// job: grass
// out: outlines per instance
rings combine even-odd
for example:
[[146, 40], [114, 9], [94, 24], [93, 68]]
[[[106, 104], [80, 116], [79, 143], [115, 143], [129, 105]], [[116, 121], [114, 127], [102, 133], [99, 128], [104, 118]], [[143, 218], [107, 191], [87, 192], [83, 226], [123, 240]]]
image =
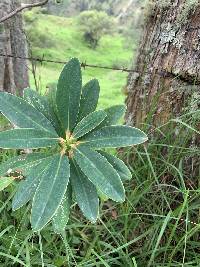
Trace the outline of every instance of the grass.
[[[200, 194], [199, 185], [199, 166], [200, 150], [198, 146], [187, 146], [195, 136], [197, 130], [198, 120], [189, 113], [179, 118], [179, 122], [170, 121], [165, 125], [155, 129], [154, 135], [147, 145], [143, 145], [120, 152], [119, 156], [127, 163], [133, 175], [132, 181], [126, 183], [126, 201], [122, 204], [117, 204], [112, 201], [101, 202], [100, 217], [97, 224], [90, 224], [83, 217], [75, 204], [71, 210], [71, 217], [65, 233], [61, 236], [54, 234], [50, 224], [38, 234], [31, 232], [29, 221], [30, 213], [28, 206], [15, 212], [11, 212], [11, 199], [15, 188], [11, 187], [0, 193], [0, 213], [1, 217], [0, 226], [0, 260], [1, 266], [59, 266], [98, 267], [107, 266], [111, 267], [120, 266], [134, 267], [153, 266], [157, 267], [186, 266], [200, 266], [199, 236], [200, 238], [199, 203]], [[12, 155], [7, 152], [1, 160], [5, 160]], [[168, 131], [164, 131], [167, 127]]]
[[[200, 209], [199, 170], [200, 148], [193, 142], [198, 135], [199, 110], [195, 114], [191, 113], [186, 114], [177, 121], [170, 121], [164, 126], [154, 129], [154, 135], [145, 146], [142, 145], [134, 148], [119, 152], [119, 156], [127, 163], [133, 175], [132, 181], [126, 183], [126, 201], [122, 204], [117, 204], [112, 201], [101, 202], [100, 217], [97, 224], [91, 224], [83, 218], [76, 205], [72, 206], [70, 219], [65, 233], [61, 236], [54, 234], [50, 224], [39, 234], [33, 233], [30, 228], [29, 217], [30, 218], [29, 205], [15, 212], [11, 211], [11, 200], [15, 190], [14, 186], [7, 189], [0, 193], [0, 266], [26, 266], [71, 267], [75, 266], [82, 267], [115, 267], [119, 266], [132, 267], [187, 267], [193, 267], [200, 266], [200, 252], [199, 248], [200, 228], [199, 213]], [[120, 95], [120, 88], [121, 76], [117, 73], [92, 70], [87, 69], [85, 73], [85, 80], [89, 79], [92, 75], [102, 78], [102, 91], [100, 106], [105, 107], [109, 104], [117, 104], [122, 102], [124, 97]], [[59, 72], [59, 66], [54, 68], [51, 64], [40, 67], [42, 78], [42, 83], [53, 82]], [[4, 161], [16, 153], [8, 151], [4, 152], [0, 151], [0, 161]], [[60, 49], [49, 51], [49, 56], [61, 58]], [[40, 30], [45, 26], [44, 16], [39, 20]], [[105, 78], [113, 76], [116, 80], [115, 86]], [[109, 64], [113, 61], [102, 58], [99, 64]], [[56, 27], [57, 19], [50, 17], [51, 24]], [[102, 40], [102, 44], [111, 38], [107, 36]], [[109, 89], [111, 86], [116, 93], [115, 97]], [[95, 58], [96, 51], [91, 51], [91, 57]], [[72, 44], [76, 41], [69, 34]], [[73, 29], [70, 34], [77, 34]], [[86, 48], [85, 44], [81, 43], [80, 46]], [[88, 51], [84, 56], [88, 55], [90, 60]], [[35, 55], [40, 52], [34, 51]], [[57, 30], [53, 28], [52, 32]], [[62, 31], [58, 35], [62, 35]]]
[[[91, 49], [83, 39], [83, 35], [80, 31], [76, 18], [70, 19], [62, 18], [49, 15], [47, 20], [47, 15], [41, 15], [34, 14], [35, 22], [29, 26], [29, 34], [30, 40], [33, 40], [32, 46], [33, 55], [41, 57], [45, 56], [47, 59], [66, 61], [72, 57], [78, 57], [81, 62], [86, 62], [89, 64], [114, 67], [129, 67], [132, 57], [132, 46], [127, 47], [125, 38], [121, 35], [117, 33], [113, 34], [112, 36], [108, 35], [103, 36], [98, 47], [95, 49]], [[101, 91], [99, 106], [101, 109], [112, 105], [124, 103], [125, 95], [122, 94], [122, 89], [126, 82], [127, 73], [90, 68], [86, 68], [83, 72], [83, 83], [85, 83], [92, 78], [96, 78], [100, 81]], [[59, 64], [49, 64], [37, 65], [37, 74], [40, 78], [40, 87], [44, 93], [47, 84], [56, 83], [63, 66]], [[31, 78], [31, 85], [34, 87], [34, 82]], [[37, 36], [36, 40], [34, 36]]]

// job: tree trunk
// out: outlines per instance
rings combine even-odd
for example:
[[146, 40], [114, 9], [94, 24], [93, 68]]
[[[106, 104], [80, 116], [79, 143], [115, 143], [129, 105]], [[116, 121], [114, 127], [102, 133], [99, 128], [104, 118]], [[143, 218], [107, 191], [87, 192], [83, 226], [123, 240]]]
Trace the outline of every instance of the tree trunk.
[[[5, 57], [0, 57], [0, 91], [6, 91], [14, 94], [15, 93], [22, 95], [23, 89], [29, 86], [28, 69], [28, 64], [27, 60]], [[0, 25], [0, 53], [5, 54], [11, 54], [15, 56], [27, 57], [27, 47], [26, 38], [25, 34], [23, 30], [23, 23], [22, 16], [20, 13]], [[0, 17], [6, 14], [15, 9], [20, 5], [19, 1], [13, 0], [2, 0], [0, 4]]]
[[142, 123], [148, 123], [149, 125], [158, 126], [167, 122], [170, 118], [178, 116], [184, 112], [190, 103], [191, 97], [198, 97], [198, 103], [195, 107], [189, 106], [190, 109], [199, 107], [200, 91], [200, 9], [199, 0], [190, 1], [186, 0], [173, 0], [163, 1], [160, 0], [151, 2], [151, 10], [148, 16], [140, 48], [135, 67], [136, 73], [130, 73], [127, 88], [128, 93], [127, 102], [127, 107], [126, 122], [128, 124], [140, 127]]

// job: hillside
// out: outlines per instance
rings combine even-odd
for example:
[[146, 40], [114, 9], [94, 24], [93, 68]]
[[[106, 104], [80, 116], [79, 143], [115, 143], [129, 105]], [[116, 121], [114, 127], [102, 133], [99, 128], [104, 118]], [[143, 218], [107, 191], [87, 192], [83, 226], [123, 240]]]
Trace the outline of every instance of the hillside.
[[[93, 64], [105, 66], [118, 67], [128, 66], [130, 64], [132, 57], [132, 49], [133, 45], [127, 46], [125, 38], [121, 35], [117, 33], [113, 34], [112, 36], [106, 35], [101, 39], [100, 44], [95, 50], [91, 49], [83, 40], [76, 18], [68, 18], [58, 17], [50, 15], [34, 14], [31, 11], [27, 16], [25, 20], [29, 22], [27, 26], [28, 34], [31, 44], [33, 55], [42, 57], [43, 56], [49, 59], [58, 60], [67, 60], [72, 57], [78, 57], [81, 62], [86, 62], [89, 64]], [[106, 107], [111, 105], [123, 103], [125, 98], [121, 91], [126, 82], [127, 73], [123, 73], [118, 71], [112, 71], [88, 68], [83, 71], [83, 77], [84, 83], [95, 77], [100, 81], [101, 90], [100, 101], [100, 107]], [[36, 74], [43, 92], [44, 92], [47, 85], [55, 83], [63, 66], [59, 64], [46, 63], [36, 65], [37, 67]], [[31, 81], [32, 86], [34, 87], [34, 81], [32, 76]]]
[[96, 0], [62, 0], [59, 4], [54, 1], [50, 1], [44, 9], [45, 9], [48, 14], [56, 15], [60, 16], [71, 17], [77, 15], [81, 12], [87, 10], [91, 10], [95, 9], [100, 11], [104, 11], [109, 15], [111, 15], [118, 18], [120, 23], [127, 24], [131, 21], [135, 21], [138, 17], [138, 13], [140, 13], [141, 9], [141, 5], [142, 7], [145, 1], [146, 0], [100, 0], [102, 1]]

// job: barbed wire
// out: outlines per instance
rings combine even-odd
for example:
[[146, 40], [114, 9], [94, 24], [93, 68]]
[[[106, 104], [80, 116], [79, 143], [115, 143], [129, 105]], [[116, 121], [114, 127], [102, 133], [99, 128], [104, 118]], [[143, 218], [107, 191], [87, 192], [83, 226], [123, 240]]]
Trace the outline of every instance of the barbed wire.
[[[0, 53], [0, 57], [3, 57], [8, 58], [6, 57], [20, 59], [38, 62], [42, 64], [44, 62], [49, 63], [62, 64], [62, 65], [67, 63], [67, 61], [55, 60], [45, 58], [45, 56], [44, 54], [41, 58], [37, 57], [24, 57], [16, 55], [10, 54], [6, 54]], [[80, 63], [81, 67], [85, 69], [85, 68], [89, 67], [90, 68], [96, 68], [108, 70], [119, 71], [123, 72], [134, 73], [139, 74], [139, 72], [133, 69], [131, 69], [124, 67], [116, 67], [106, 66], [91, 64], [86, 63], [86, 61]], [[158, 72], [157, 74], [163, 77], [171, 76], [173, 74], [165, 70]], [[144, 72], [147, 73], [152, 73], [150, 72]]]
[[[11, 58], [21, 59], [25, 60], [34, 61], [41, 63], [45, 62], [48, 63], [62, 64], [66, 64], [67, 61], [63, 61], [57, 60], [46, 59], [44, 55], [43, 54], [42, 58], [36, 57], [24, 57], [15, 55], [7, 54], [0, 53], [0, 57]], [[87, 64], [86, 61], [85, 62], [81, 62], [80, 64], [82, 68], [87, 68], [85, 67], [93, 68], [97, 68], [109, 70], [112, 70], [126, 72], [133, 72], [137, 73], [137, 71], [132, 69], [130, 69], [123, 67], [122, 68], [116, 67], [103, 66], [92, 64]]]
[[[173, 79], [178, 79], [189, 84], [194, 85], [200, 85], [200, 81], [196, 76], [186, 77], [183, 75], [178, 75], [168, 71], [164, 70], [160, 69], [162, 70], [156, 70], [155, 74], [160, 76], [163, 78], [168, 78], [166, 77]], [[44, 54], [41, 58], [37, 57], [24, 57], [16, 55], [10, 54], [6, 54], [0, 53], [0, 57], [9, 58], [13, 58], [17, 59], [28, 60], [32, 62], [38, 62], [42, 64], [43, 62], [50, 63], [61, 64], [63, 65], [67, 63], [67, 61], [55, 60], [45, 58], [45, 56]], [[80, 64], [83, 69], [88, 68], [96, 68], [108, 70], [118, 71], [130, 73], [134, 73], [139, 77], [140, 72], [136, 70], [127, 68], [125, 67], [117, 67], [105, 66], [93, 64], [89, 64], [85, 62], [81, 62]], [[142, 73], [148, 74], [152, 74], [152, 71], [145, 71]]]

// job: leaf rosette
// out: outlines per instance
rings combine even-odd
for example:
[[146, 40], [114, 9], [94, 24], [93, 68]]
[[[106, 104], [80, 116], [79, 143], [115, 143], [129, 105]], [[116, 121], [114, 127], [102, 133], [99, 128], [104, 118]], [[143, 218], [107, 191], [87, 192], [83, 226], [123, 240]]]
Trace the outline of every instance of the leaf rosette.
[[135, 145], [147, 142], [147, 136], [139, 129], [123, 125], [115, 125], [125, 112], [125, 106], [119, 105], [103, 110], [96, 110], [98, 102], [100, 86], [97, 80], [93, 79], [82, 87], [81, 67], [78, 59], [72, 58], [64, 67], [60, 75], [56, 89], [52, 89], [46, 96], [42, 96], [32, 89], [25, 89], [23, 99], [5, 92], [0, 92], [0, 111], [13, 125], [14, 129], [0, 132], [0, 149], [32, 149], [32, 154], [23, 154], [8, 160], [0, 165], [0, 190], [11, 184], [15, 179], [9, 175], [19, 169], [24, 178], [17, 181], [17, 190], [12, 202], [13, 211], [28, 203], [32, 202], [31, 217], [31, 223], [33, 231], [40, 231], [47, 223], [52, 222], [56, 233], [63, 232], [69, 219], [71, 205], [75, 200], [86, 218], [95, 223], [99, 215], [99, 194], [118, 202], [123, 202], [125, 198], [125, 192], [123, 182], [131, 179], [131, 173], [124, 163], [116, 157], [107, 153], [104, 148], [115, 148]]

